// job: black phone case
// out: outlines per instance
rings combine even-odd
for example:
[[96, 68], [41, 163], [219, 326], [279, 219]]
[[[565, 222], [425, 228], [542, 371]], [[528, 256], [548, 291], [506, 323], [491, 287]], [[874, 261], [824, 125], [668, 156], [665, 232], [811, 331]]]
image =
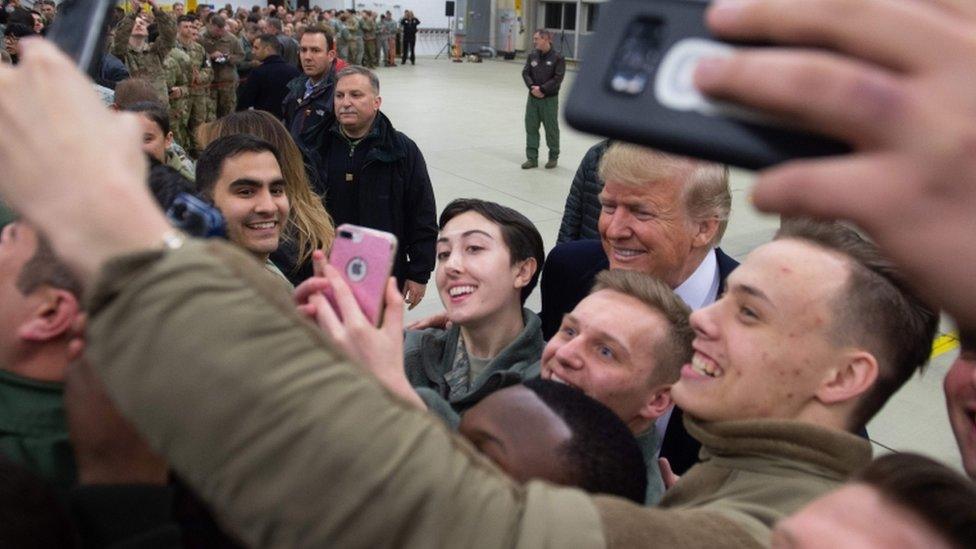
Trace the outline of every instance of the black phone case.
[[101, 63], [100, 59], [107, 33], [106, 23], [115, 4], [115, 0], [64, 0], [59, 10], [59, 14], [46, 37], [53, 42], [72, 58], [80, 69], [95, 79]]
[[[677, 110], [661, 103], [655, 91], [655, 77], [667, 52], [675, 45], [689, 38], [699, 38], [718, 43], [705, 27], [703, 14], [709, 2], [694, 0], [613, 0], [601, 10], [595, 35], [591, 38], [581, 68], [566, 104], [565, 116], [570, 125], [579, 130], [652, 147], [678, 154], [706, 159], [750, 169], [759, 169], [795, 158], [842, 154], [850, 150], [848, 146], [839, 142], [754, 118], [701, 113], [694, 110]], [[690, 80], [682, 85], [690, 86]]]

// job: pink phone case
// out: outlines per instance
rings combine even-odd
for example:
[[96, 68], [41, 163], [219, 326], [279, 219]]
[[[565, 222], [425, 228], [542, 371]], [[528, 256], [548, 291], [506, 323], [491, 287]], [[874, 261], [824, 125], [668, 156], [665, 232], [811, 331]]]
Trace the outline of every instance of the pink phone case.
[[[343, 224], [336, 229], [336, 237], [329, 258], [329, 263], [340, 272], [343, 278], [349, 285], [362, 311], [374, 325], [378, 325], [382, 312], [385, 288], [391, 273], [396, 254], [397, 241], [394, 234], [349, 224]], [[338, 309], [330, 294], [330, 300], [337, 312]]]

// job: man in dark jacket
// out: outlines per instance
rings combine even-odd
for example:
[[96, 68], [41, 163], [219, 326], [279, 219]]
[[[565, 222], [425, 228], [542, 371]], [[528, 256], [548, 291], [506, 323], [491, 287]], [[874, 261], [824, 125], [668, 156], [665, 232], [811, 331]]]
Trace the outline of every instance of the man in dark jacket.
[[603, 140], [589, 149], [580, 164], [573, 181], [566, 201], [562, 220], [557, 239], [557, 244], [578, 240], [591, 239], [599, 239], [598, 222], [601, 210], [599, 195], [603, 188], [604, 184], [598, 173], [599, 163], [611, 140]]
[[336, 57], [334, 31], [327, 25], [315, 25], [307, 28], [301, 38], [300, 55], [303, 74], [288, 83], [288, 93], [282, 105], [284, 122], [295, 141], [305, 152], [318, 150], [325, 135], [334, 121], [333, 104], [334, 80], [334, 62]]
[[435, 265], [435, 243], [437, 235], [436, 209], [433, 191], [423, 156], [414, 142], [405, 135], [395, 130], [387, 117], [380, 112], [379, 81], [373, 72], [362, 67], [350, 66], [337, 73], [334, 98], [336, 120], [323, 137], [321, 146], [309, 153], [318, 172], [327, 210], [337, 225], [351, 223], [393, 233], [398, 239], [397, 255], [393, 273], [411, 309], [424, 297], [426, 284]]
[[252, 108], [270, 112], [280, 119], [283, 115], [282, 104], [289, 92], [288, 83], [301, 75], [296, 66], [286, 63], [282, 56], [282, 44], [272, 35], [262, 35], [255, 39], [252, 50], [254, 59], [262, 61], [261, 65], [250, 72], [248, 79], [241, 88], [237, 107], [238, 111]]
[[551, 35], [548, 30], [540, 29], [533, 34], [534, 50], [528, 54], [522, 73], [523, 80], [529, 91], [526, 107], [525, 121], [526, 135], [526, 162], [521, 165], [524, 170], [538, 166], [539, 124], [544, 125], [549, 159], [544, 167], [551, 169], [556, 167], [560, 149], [559, 144], [558, 111], [558, 95], [565, 72], [565, 59], [552, 48]]

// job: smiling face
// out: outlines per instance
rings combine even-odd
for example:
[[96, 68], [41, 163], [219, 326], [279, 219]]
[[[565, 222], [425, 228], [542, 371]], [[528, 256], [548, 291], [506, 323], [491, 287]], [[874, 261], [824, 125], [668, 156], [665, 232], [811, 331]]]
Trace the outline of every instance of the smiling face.
[[662, 388], [653, 384], [652, 377], [657, 364], [655, 351], [667, 332], [668, 326], [665, 318], [636, 298], [610, 290], [600, 290], [589, 295], [565, 316], [559, 330], [548, 342], [543, 352], [541, 366], [541, 377], [568, 384], [581, 390], [588, 396], [604, 404], [626, 423], [633, 432], [640, 433], [667, 408], [653, 406]]
[[696, 225], [687, 213], [682, 195], [683, 183], [676, 179], [638, 186], [623, 184], [609, 179], [600, 195], [601, 211], [598, 226], [604, 251], [612, 269], [633, 270], [658, 277], [673, 288], [677, 287], [695, 271], [701, 259], [692, 252], [704, 243], [696, 241]]
[[172, 132], [164, 133], [162, 128], [151, 118], [144, 113], [139, 113], [138, 118], [142, 131], [143, 136], [142, 141], [142, 150], [160, 162], [165, 164], [165, 160], [166, 151], [172, 143], [173, 137]]
[[850, 274], [850, 267], [842, 256], [799, 240], [783, 239], [759, 247], [728, 277], [726, 292], [717, 302], [692, 314], [691, 323], [696, 335], [693, 345], [695, 352], [691, 363], [682, 368], [680, 380], [671, 388], [674, 400], [685, 412], [705, 421], [766, 418], [800, 419], [815, 405], [817, 393], [830, 369], [846, 362], [846, 349], [835, 346], [832, 337], [834, 310]]
[[214, 185], [213, 202], [225, 217], [229, 240], [254, 254], [262, 262], [278, 247], [283, 228], [288, 218], [290, 206], [285, 190], [286, 185], [276, 158], [270, 151], [245, 152], [226, 158], [221, 167], [220, 176]]
[[381, 99], [373, 89], [369, 77], [359, 74], [353, 74], [341, 78], [336, 84], [334, 106], [337, 118], [347, 135], [351, 137], [361, 137], [368, 131], [376, 117], [381, 104]]
[[976, 479], [976, 352], [964, 350], [952, 365], [944, 380], [944, 387], [950, 423], [959, 447], [964, 469], [971, 478]]
[[521, 385], [516, 385], [492, 393], [463, 415], [458, 432], [510, 476], [521, 483], [533, 479], [541, 479], [563, 485], [572, 484], [572, 475], [558, 457], [564, 446], [572, 439], [572, 432], [563, 419], [554, 412], [531, 390]]
[[446, 223], [438, 238], [436, 251], [438, 261], [435, 273], [435, 280], [440, 297], [450, 321], [461, 326], [471, 325], [491, 319], [503, 310], [521, 307], [520, 292], [531, 276], [526, 277], [518, 265], [512, 264], [510, 251], [504, 240], [499, 226], [478, 213], [469, 211], [453, 217]]

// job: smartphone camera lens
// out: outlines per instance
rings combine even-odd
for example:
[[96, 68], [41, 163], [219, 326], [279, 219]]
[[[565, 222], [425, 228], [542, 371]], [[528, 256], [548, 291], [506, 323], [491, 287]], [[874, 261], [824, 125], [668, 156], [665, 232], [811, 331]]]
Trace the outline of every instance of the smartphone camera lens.
[[642, 18], [631, 23], [620, 46], [615, 54], [608, 84], [611, 90], [618, 93], [634, 96], [640, 95], [646, 88], [654, 72], [658, 60], [664, 27], [663, 20], [656, 18]]
[[343, 231], [339, 231], [339, 234], [340, 238], [348, 239], [352, 239], [354, 237], [353, 236], [352, 232], [345, 230], [341, 230]]

